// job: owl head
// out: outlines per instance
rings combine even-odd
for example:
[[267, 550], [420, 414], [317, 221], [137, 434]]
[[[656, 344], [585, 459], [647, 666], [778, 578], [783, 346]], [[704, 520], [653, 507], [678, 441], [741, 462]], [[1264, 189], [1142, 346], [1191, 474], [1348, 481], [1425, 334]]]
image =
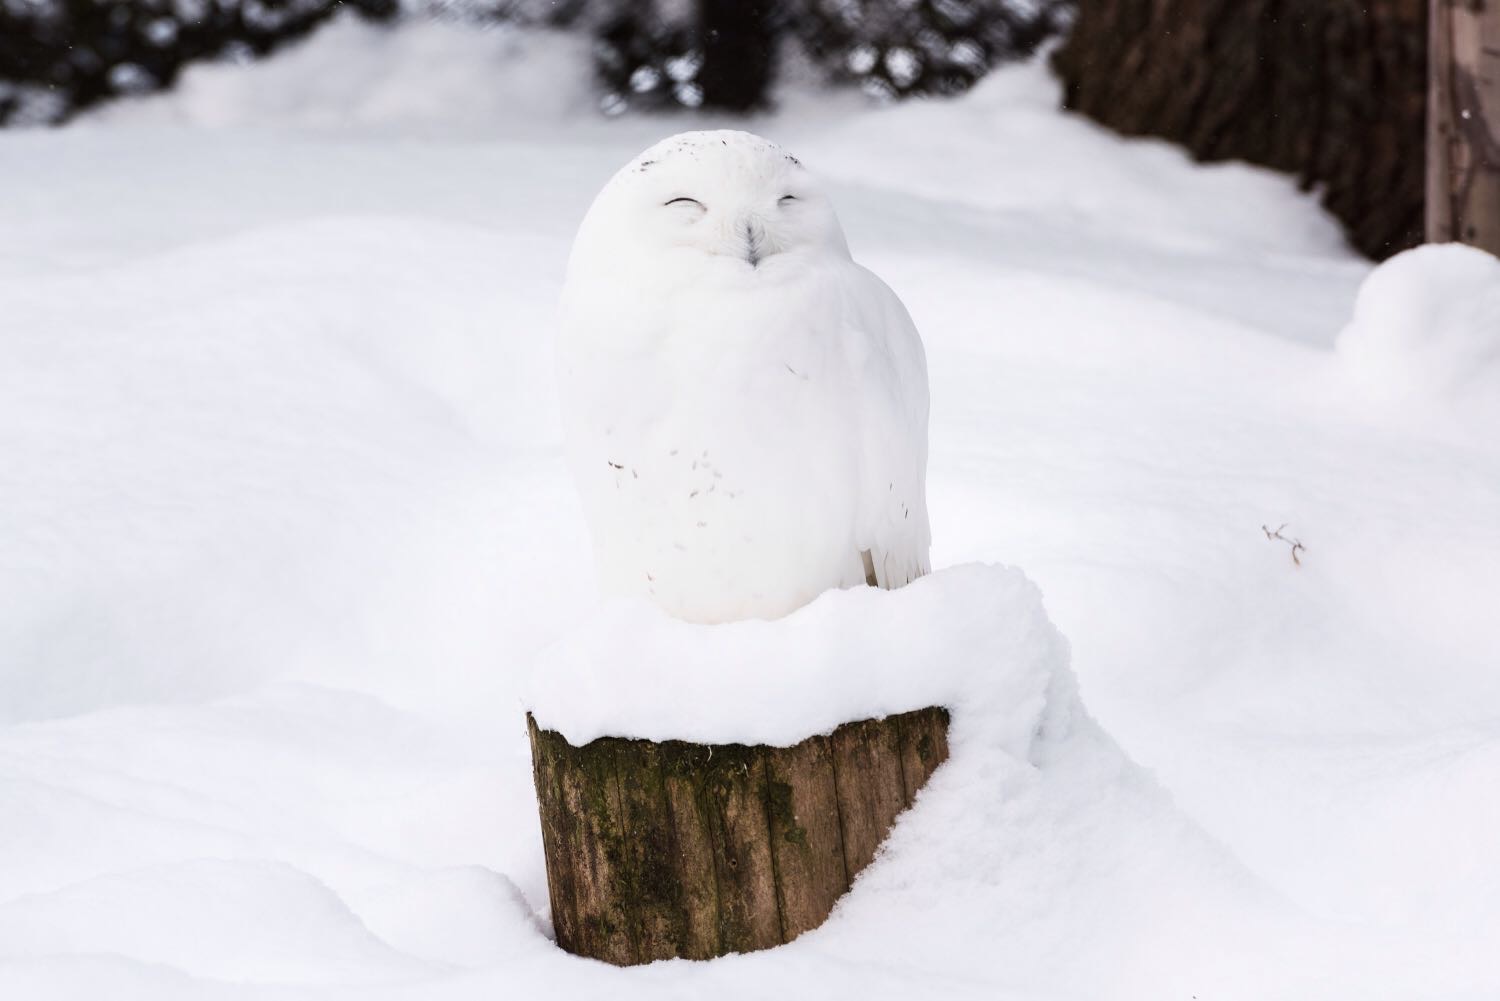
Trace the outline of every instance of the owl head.
[[622, 280], [650, 280], [666, 272], [676, 281], [727, 280], [737, 282], [773, 281], [823, 254], [849, 259], [847, 244], [831, 205], [814, 179], [793, 156], [767, 140], [746, 132], [724, 130], [681, 133], [652, 146], [616, 174], [593, 203], [575, 242], [573, 267], [611, 271]]

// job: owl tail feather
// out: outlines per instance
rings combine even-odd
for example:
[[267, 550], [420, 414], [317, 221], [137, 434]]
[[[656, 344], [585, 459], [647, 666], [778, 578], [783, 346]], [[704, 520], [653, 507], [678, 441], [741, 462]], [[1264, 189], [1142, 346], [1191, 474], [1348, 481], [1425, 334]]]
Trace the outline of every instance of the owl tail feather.
[[889, 553], [877, 555], [874, 550], [860, 550], [867, 585], [889, 590], [900, 588], [931, 572], [928, 560], [924, 555], [919, 559], [903, 561]]

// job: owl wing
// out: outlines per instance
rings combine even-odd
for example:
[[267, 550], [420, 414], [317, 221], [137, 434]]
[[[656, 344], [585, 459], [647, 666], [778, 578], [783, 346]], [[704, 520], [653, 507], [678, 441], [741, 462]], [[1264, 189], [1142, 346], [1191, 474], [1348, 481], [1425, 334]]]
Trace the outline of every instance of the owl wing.
[[897, 296], [878, 276], [855, 264], [845, 294], [845, 329], [853, 365], [861, 487], [861, 503], [855, 527], [856, 542], [865, 557], [866, 569], [880, 587], [892, 590], [930, 572], [930, 530], [925, 489], [928, 448], [929, 393], [924, 349], [915, 325]]

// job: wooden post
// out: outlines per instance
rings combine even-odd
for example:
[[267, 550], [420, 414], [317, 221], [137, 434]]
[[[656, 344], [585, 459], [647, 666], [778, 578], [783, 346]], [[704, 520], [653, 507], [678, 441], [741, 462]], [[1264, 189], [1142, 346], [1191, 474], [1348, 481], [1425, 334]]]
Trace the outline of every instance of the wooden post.
[[528, 718], [553, 922], [558, 945], [570, 952], [623, 966], [674, 957], [701, 959], [776, 946], [820, 925], [856, 876], [873, 859], [892, 823], [947, 755], [948, 711], [936, 707], [847, 725], [787, 748], [601, 738], [579, 748]]
[[1461, 241], [1500, 255], [1500, 0], [1430, 0], [1427, 201], [1427, 238], [1429, 242]]

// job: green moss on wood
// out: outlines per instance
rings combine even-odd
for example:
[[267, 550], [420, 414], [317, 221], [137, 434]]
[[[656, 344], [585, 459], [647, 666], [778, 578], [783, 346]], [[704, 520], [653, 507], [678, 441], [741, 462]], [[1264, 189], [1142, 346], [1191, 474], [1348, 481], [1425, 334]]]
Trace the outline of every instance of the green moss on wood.
[[793, 790], [791, 785], [782, 781], [771, 781], [768, 786], [768, 809], [771, 820], [775, 828], [781, 831], [781, 836], [789, 843], [805, 847], [807, 843], [806, 830], [798, 824], [793, 807]]
[[[832, 738], [814, 737], [792, 748], [603, 738], [578, 748], [529, 720], [548, 877], [558, 944], [569, 951], [624, 964], [676, 956], [699, 958], [769, 947], [819, 924], [873, 851], [868, 848], [878, 838], [865, 833], [856, 865], [850, 865], [842, 842], [841, 810], [859, 809], [863, 831], [885, 832], [907, 800], [946, 755], [947, 711], [936, 708], [841, 727]], [[859, 752], [843, 754], [843, 773], [836, 775], [835, 747]]]

